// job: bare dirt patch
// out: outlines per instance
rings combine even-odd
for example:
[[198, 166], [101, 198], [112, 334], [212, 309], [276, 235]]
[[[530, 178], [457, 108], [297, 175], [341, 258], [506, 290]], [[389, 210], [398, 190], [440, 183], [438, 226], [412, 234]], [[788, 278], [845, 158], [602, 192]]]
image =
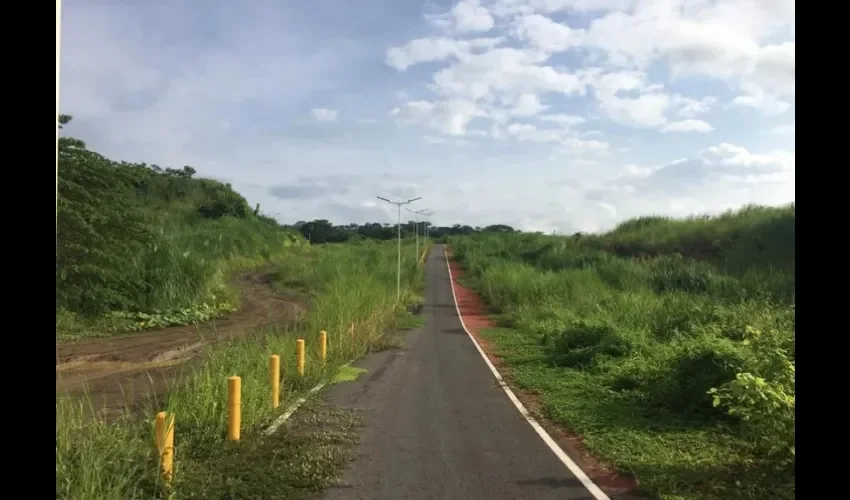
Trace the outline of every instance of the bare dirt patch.
[[192, 358], [209, 345], [217, 341], [244, 338], [260, 327], [294, 323], [304, 315], [304, 306], [295, 301], [282, 297], [273, 291], [268, 273], [250, 272], [238, 276], [235, 285], [239, 290], [241, 305], [239, 310], [216, 320], [201, 324], [152, 330], [141, 333], [57, 345], [57, 369], [56, 392], [80, 396], [88, 392], [93, 409], [111, 414], [119, 412], [128, 407], [140, 407], [155, 397], [162, 397], [167, 390], [178, 382], [186, 361]]
[[496, 323], [492, 320], [482, 299], [473, 291], [459, 284], [458, 280], [464, 273], [461, 264], [452, 258], [451, 252], [447, 252], [450, 260], [450, 272], [460, 313], [466, 327], [479, 344], [493, 365], [498, 369], [517, 397], [540, 424], [576, 464], [612, 499], [623, 500], [638, 498], [633, 492], [637, 486], [637, 481], [633, 476], [619, 472], [590, 454], [584, 445], [580, 436], [555, 423], [545, 415], [540, 397], [532, 392], [520, 389], [512, 379], [510, 371], [494, 353], [491, 345], [480, 335], [481, 329], [497, 327]]

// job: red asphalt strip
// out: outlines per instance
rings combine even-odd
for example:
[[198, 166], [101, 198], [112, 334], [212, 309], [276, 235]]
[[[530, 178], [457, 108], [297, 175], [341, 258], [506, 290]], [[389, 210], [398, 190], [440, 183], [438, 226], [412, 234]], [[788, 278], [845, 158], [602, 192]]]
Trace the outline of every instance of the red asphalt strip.
[[445, 247], [449, 260], [450, 272], [459, 311], [465, 325], [492, 363], [506, 380], [517, 397], [541, 425], [567, 454], [607, 495], [620, 498], [628, 494], [637, 487], [638, 483], [633, 476], [617, 472], [613, 467], [607, 466], [591, 455], [583, 444], [581, 437], [554, 423], [541, 412], [543, 406], [539, 396], [530, 392], [519, 389], [511, 378], [510, 371], [504, 369], [504, 363], [493, 352], [492, 346], [481, 336], [481, 330], [498, 326], [491, 318], [483, 301], [475, 292], [459, 284], [458, 280], [465, 272], [461, 264], [452, 257], [451, 249]]

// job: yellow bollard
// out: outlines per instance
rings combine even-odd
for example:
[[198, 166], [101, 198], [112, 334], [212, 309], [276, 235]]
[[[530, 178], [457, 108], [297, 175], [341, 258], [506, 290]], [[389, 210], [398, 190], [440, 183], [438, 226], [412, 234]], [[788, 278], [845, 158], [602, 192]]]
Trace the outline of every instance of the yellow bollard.
[[320, 331], [320, 352], [321, 358], [323, 365], [326, 361], [327, 357], [327, 331]]
[[280, 403], [280, 356], [275, 354], [270, 356], [270, 378], [272, 397], [272, 408], [278, 408]]
[[166, 485], [170, 485], [173, 475], [174, 441], [174, 417], [167, 423], [167, 416], [166, 412], [160, 412], [156, 415], [155, 426], [155, 434], [157, 450], [160, 456], [160, 463], [162, 476]]
[[296, 343], [297, 363], [297, 371], [300, 376], [304, 377], [305, 365], [305, 341], [302, 339], [297, 339]]
[[230, 441], [239, 441], [241, 428], [241, 378], [238, 376], [232, 376], [228, 378], [228, 420], [227, 439]]

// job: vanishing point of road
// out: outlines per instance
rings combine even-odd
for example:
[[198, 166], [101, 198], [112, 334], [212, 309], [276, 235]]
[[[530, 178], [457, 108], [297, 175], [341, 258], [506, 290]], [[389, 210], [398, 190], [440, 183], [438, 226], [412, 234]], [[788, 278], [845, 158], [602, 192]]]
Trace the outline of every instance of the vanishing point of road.
[[364, 427], [354, 460], [342, 474], [342, 485], [324, 492], [327, 500], [346, 499], [496, 500], [519, 499], [599, 500], [608, 498], [598, 491], [594, 494], [572, 473], [522, 415], [502, 388], [459, 320], [443, 247], [435, 245], [426, 263], [426, 296], [423, 311], [427, 324], [407, 334], [405, 349], [383, 351], [360, 360], [356, 365], [368, 370], [361, 378], [351, 383], [332, 386], [324, 397], [331, 403], [362, 411]]

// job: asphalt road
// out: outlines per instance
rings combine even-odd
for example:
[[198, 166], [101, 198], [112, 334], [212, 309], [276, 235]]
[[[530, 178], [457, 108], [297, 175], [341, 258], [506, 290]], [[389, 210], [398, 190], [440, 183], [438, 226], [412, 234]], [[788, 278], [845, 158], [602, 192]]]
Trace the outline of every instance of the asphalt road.
[[442, 246], [435, 246], [426, 264], [426, 301], [422, 312], [426, 317], [426, 326], [408, 333], [406, 349], [381, 352], [362, 359], [357, 365], [368, 370], [356, 381], [331, 387], [324, 396], [329, 402], [362, 411], [365, 426], [354, 462], [341, 474], [342, 485], [324, 492], [325, 499], [363, 499], [376, 500], [409, 499], [436, 500], [566, 499], [573, 500], [594, 498], [539, 437], [502, 390], [458, 319]]

